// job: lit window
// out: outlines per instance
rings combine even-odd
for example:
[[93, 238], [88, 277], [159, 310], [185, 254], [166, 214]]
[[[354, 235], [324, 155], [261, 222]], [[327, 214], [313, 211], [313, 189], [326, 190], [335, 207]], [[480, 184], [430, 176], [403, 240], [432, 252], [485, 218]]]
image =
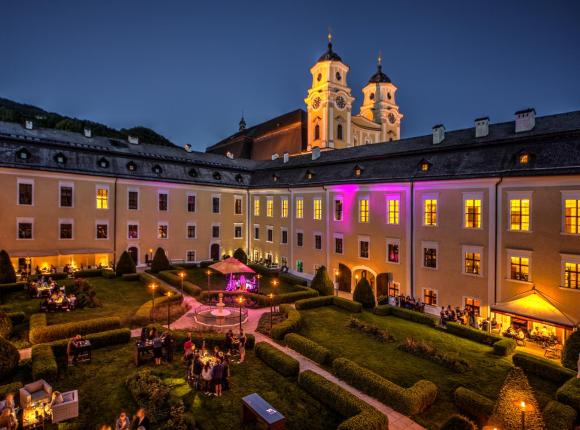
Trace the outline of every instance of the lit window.
[[469, 274], [480, 275], [481, 259], [481, 254], [477, 252], [466, 252], [464, 256], [464, 267], [465, 273]]
[[302, 219], [303, 217], [303, 203], [304, 203], [302, 198], [298, 198], [296, 201], [296, 218], [298, 219]]
[[322, 201], [320, 198], [316, 198], [313, 200], [314, 210], [314, 220], [321, 220], [322, 218]]
[[137, 224], [128, 224], [128, 239], [138, 239], [139, 237], [139, 225]]
[[96, 226], [96, 238], [99, 239], [108, 239], [108, 224], [106, 223], [97, 223]]
[[479, 316], [480, 315], [480, 311], [481, 301], [478, 299], [467, 297], [465, 299], [464, 305], [466, 310], [474, 312], [475, 316]]
[[464, 202], [465, 228], [481, 228], [481, 199], [466, 199]]
[[565, 268], [564, 287], [569, 288], [575, 289], [579, 289], [580, 269], [580, 263], [565, 262]]
[[390, 263], [399, 263], [400, 244], [398, 240], [387, 240], [387, 261]]
[[436, 290], [424, 289], [424, 295], [423, 300], [425, 304], [435, 306], [433, 305], [437, 305], [437, 294]]
[[96, 203], [97, 209], [108, 209], [108, 188], [103, 187], [99, 187], [97, 188], [96, 197]]
[[518, 160], [519, 164], [524, 165], [528, 164], [529, 162], [529, 154], [525, 153], [523, 153], [519, 155]]
[[428, 172], [430, 167], [429, 163], [425, 162], [423, 162], [420, 164], [420, 168], [422, 172]]
[[356, 165], [358, 166], [355, 166], [354, 170], [355, 176], [361, 176], [363, 171], [363, 170], [360, 166]]
[[342, 221], [343, 217], [343, 202], [342, 198], [338, 199], [334, 199], [334, 220], [337, 221]]
[[427, 268], [431, 268], [436, 269], [437, 267], [437, 249], [435, 248], [425, 248], [423, 249], [424, 255], [424, 259], [423, 266]]
[[359, 202], [359, 222], [364, 223], [368, 223], [369, 221], [369, 200], [365, 198], [366, 199], [360, 199]]
[[166, 224], [158, 224], [158, 229], [157, 238], [160, 239], [167, 239], [168, 237], [168, 225]]
[[283, 198], [281, 201], [281, 217], [283, 218], [287, 218], [288, 216], [288, 200], [287, 198]]
[[565, 199], [565, 233], [578, 234], [580, 233], [580, 200], [572, 199]]
[[429, 226], [437, 226], [437, 199], [428, 199], [424, 201], [424, 225]]
[[260, 199], [261, 198], [258, 197], [254, 198], [254, 216], [260, 216]]
[[391, 297], [396, 297], [400, 295], [400, 283], [398, 282], [392, 282], [390, 283], [389, 284], [388, 291], [388, 295]]
[[400, 221], [399, 216], [400, 218], [400, 202], [398, 198], [387, 198], [387, 218], [388, 224], [394, 225], [398, 225]]
[[521, 281], [529, 281], [529, 258], [525, 257], [515, 256], [510, 256], [510, 279]]
[[510, 229], [514, 231], [529, 231], [530, 227], [530, 199], [511, 199], [510, 202]]
[[273, 217], [273, 199], [270, 197], [268, 197], [266, 203], [267, 203], [266, 208], [266, 216], [269, 217]]

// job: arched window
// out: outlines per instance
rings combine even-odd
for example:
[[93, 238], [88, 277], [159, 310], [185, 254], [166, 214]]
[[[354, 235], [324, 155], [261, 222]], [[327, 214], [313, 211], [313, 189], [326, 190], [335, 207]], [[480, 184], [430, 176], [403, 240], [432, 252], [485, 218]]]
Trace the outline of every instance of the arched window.
[[319, 140], [320, 138], [320, 126], [317, 124], [316, 123], [314, 130], [314, 140]]
[[343, 129], [342, 124], [338, 124], [337, 129], [337, 139], [343, 140]]

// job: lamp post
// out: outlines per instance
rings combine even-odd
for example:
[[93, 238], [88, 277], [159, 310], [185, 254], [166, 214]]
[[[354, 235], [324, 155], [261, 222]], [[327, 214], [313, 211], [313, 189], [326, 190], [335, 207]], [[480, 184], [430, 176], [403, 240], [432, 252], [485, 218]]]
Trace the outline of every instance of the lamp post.
[[210, 290], [210, 282], [211, 270], [208, 269], [206, 272], [207, 278], [207, 284], [208, 294]]
[[273, 287], [272, 291], [272, 295], [276, 290], [277, 285], [278, 287], [279, 281], [277, 279], [274, 279], [271, 281], [272, 289]]
[[239, 328], [241, 334], [242, 328], [242, 312], [243, 296], [239, 296], [238, 298], [238, 302], [240, 307], [239, 312]]
[[257, 289], [257, 293], [261, 292], [260, 291], [260, 281], [261, 275], [259, 274], [256, 275], [257, 283], [256, 287]]
[[171, 291], [169, 291], [166, 293], [167, 299], [168, 297], [167, 304], [167, 327], [169, 331], [170, 329], [170, 300], [169, 300], [172, 295]]
[[182, 298], [184, 295], [183, 285], [185, 274], [184, 272], [180, 272], [179, 274], [181, 286], [181, 292]]
[[339, 275], [340, 273], [338, 269], [335, 269], [334, 273], [335, 275], [335, 280], [334, 285], [335, 295], [338, 296], [339, 286]]
[[522, 430], [525, 430], [525, 415], [527, 406], [525, 402], [523, 401], [522, 400], [519, 404], [519, 407], [521, 411], [521, 420]]
[[154, 283], [153, 283], [149, 285], [150, 290], [151, 288], [152, 296], [152, 310], [150, 314], [150, 320], [152, 320], [152, 315], [155, 309], [155, 290], [157, 287], [158, 286]]
[[269, 294], [270, 302], [270, 336], [273, 324], [273, 294], [271, 293]]
[[151, 265], [153, 257], [153, 250], [151, 247], [149, 250], [149, 265]]

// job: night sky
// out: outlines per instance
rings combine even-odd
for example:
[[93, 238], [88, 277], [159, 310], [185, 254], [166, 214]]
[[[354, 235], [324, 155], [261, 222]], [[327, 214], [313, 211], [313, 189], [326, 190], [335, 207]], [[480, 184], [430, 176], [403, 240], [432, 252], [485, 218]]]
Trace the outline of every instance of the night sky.
[[382, 50], [384, 70], [398, 87], [398, 101], [403, 114], [402, 137], [427, 134], [435, 123], [445, 123], [447, 130], [472, 126], [473, 118], [488, 114], [492, 122], [509, 121], [516, 110], [534, 106], [539, 116], [580, 109], [580, 1], [442, 1], [258, 1], [86, 1], [4, 0], [0, 6], [0, 96], [32, 104], [54, 112], [101, 122], [117, 128], [144, 125], [152, 128], [179, 144], [189, 143], [199, 150], [236, 131], [242, 110], [249, 126], [298, 108], [303, 108], [310, 81], [309, 69], [326, 48], [327, 28], [332, 28], [335, 50], [351, 68], [348, 79], [356, 99], [354, 113], [358, 113], [364, 85], [375, 70], [377, 53]]

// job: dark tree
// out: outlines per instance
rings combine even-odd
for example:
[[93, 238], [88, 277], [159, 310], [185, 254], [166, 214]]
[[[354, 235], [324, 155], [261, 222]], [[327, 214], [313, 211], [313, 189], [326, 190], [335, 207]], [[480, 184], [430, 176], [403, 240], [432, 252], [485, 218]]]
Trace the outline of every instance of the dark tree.
[[239, 248], [238, 248], [234, 251], [233, 256], [235, 258], [244, 264], [247, 264], [248, 260], [248, 259], [247, 255], [243, 249]]
[[317, 271], [311, 283], [310, 287], [318, 291], [321, 296], [329, 296], [334, 294], [334, 287], [333, 283], [328, 274], [327, 270], [325, 266], [320, 266]]
[[16, 282], [16, 274], [8, 253], [4, 250], [0, 250], [0, 284], [11, 283]]
[[375, 298], [374, 293], [372, 287], [369, 282], [366, 278], [362, 277], [358, 282], [355, 288], [353, 295], [353, 300], [358, 302], [362, 304], [364, 308], [375, 308]]
[[151, 273], [158, 273], [162, 271], [171, 269], [171, 265], [163, 248], [159, 247], [156, 251], [151, 265]]
[[136, 273], [136, 264], [133, 259], [127, 251], [124, 251], [121, 255], [117, 263], [116, 268], [116, 275], [119, 276], [126, 274]]

